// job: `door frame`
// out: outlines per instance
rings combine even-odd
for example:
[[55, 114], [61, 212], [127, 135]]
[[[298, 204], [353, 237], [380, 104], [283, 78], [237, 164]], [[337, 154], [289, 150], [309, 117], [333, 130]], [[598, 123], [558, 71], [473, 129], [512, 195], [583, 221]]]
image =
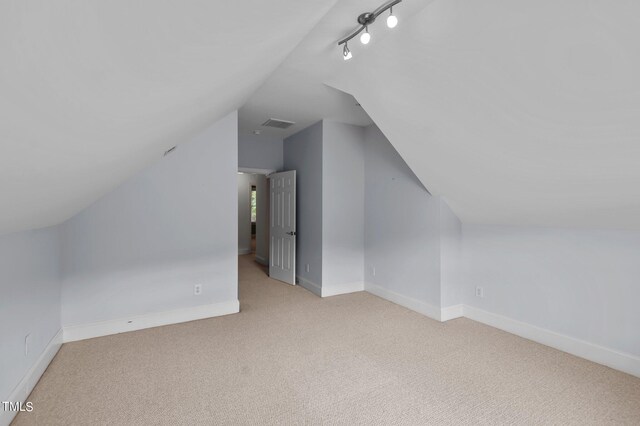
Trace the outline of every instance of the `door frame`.
[[[269, 175], [276, 172], [276, 170], [268, 169], [249, 168], [243, 167], [238, 167], [237, 170], [238, 173], [263, 175], [268, 181]], [[250, 253], [240, 253], [239, 242], [237, 242], [236, 246], [236, 251], [239, 255], [246, 254]], [[268, 259], [264, 259], [264, 263], [259, 261], [257, 262], [265, 266], [268, 266]], [[267, 184], [266, 192], [267, 191], [266, 197], [268, 198], [269, 189]], [[266, 232], [270, 232], [269, 231], [268, 227]], [[267, 220], [267, 225], [269, 222]]]
[[272, 169], [260, 169], [254, 168], [238, 167], [238, 172], [246, 173], [251, 174], [260, 174], [268, 176], [269, 175], [276, 172], [276, 170]]

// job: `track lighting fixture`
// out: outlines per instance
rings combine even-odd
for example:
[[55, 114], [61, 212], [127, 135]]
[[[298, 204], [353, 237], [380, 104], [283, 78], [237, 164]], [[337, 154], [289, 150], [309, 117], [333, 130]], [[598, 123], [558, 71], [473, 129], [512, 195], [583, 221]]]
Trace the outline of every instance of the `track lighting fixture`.
[[352, 58], [352, 54], [347, 45], [348, 41], [360, 34], [360, 40], [362, 44], [368, 44], [371, 39], [371, 35], [369, 32], [369, 26], [374, 23], [378, 16], [387, 10], [389, 10], [390, 14], [387, 19], [387, 28], [395, 28], [398, 23], [398, 19], [393, 13], [392, 7], [403, 0], [390, 0], [372, 12], [365, 12], [358, 16], [357, 20], [360, 26], [338, 42], [338, 46], [343, 45], [343, 59], [348, 60]]

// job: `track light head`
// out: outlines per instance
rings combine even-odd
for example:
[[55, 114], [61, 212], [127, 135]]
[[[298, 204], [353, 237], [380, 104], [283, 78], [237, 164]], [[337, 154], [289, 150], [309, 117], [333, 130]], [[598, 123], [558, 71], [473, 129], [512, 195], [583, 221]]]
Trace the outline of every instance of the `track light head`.
[[394, 28], [396, 27], [398, 23], [398, 19], [397, 18], [393, 13], [393, 9], [391, 6], [390, 10], [390, 14], [388, 18], [387, 19], [387, 24], [388, 28]]
[[365, 30], [361, 35], [360, 39], [361, 43], [366, 45], [367, 44], [370, 42], [371, 38], [371, 36], [368, 31], [368, 25], [367, 27], [366, 25]]
[[346, 43], [345, 44], [343, 50], [343, 59], [346, 61], [352, 58], [352, 54]]

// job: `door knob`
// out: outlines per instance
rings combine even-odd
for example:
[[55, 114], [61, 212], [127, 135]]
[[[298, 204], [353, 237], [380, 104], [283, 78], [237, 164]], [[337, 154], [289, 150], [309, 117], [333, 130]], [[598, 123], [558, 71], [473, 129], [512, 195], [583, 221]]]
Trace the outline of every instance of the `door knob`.
[[285, 233], [288, 235], [295, 236], [296, 234], [296, 232], [294, 231], [290, 232]]

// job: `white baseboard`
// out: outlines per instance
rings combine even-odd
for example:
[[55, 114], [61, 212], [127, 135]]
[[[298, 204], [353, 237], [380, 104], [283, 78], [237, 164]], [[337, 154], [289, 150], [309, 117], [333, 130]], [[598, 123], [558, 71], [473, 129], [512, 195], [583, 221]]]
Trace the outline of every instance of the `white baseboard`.
[[422, 314], [432, 319], [440, 321], [441, 315], [440, 308], [413, 298], [401, 295], [397, 293], [374, 284], [367, 282], [365, 285], [365, 290], [370, 293], [387, 300]]
[[251, 252], [253, 251], [249, 248], [250, 249], [240, 249], [239, 247], [238, 251], [238, 255], [245, 255], [253, 253]]
[[[9, 397], [8, 401], [24, 403], [43, 374], [61, 347], [63, 338], [63, 331], [61, 328], [47, 345], [38, 359], [16, 387]], [[0, 410], [0, 426], [8, 426], [18, 412]]]
[[362, 280], [358, 282], [354, 282], [337, 285], [325, 284], [323, 283], [321, 290], [321, 297], [327, 297], [357, 292], [365, 290], [365, 284]]
[[264, 266], [269, 266], [269, 259], [265, 259], [264, 257], [257, 255], [255, 257], [256, 262]]
[[464, 304], [459, 304], [443, 308], [440, 311], [440, 321], [444, 322], [452, 319], [459, 318], [464, 316]]
[[239, 312], [239, 300], [233, 300], [226, 302], [198, 306], [187, 308], [124, 318], [79, 325], [67, 326], [63, 327], [63, 342], [70, 342], [109, 335], [155, 327], [226, 315]]
[[298, 284], [318, 296], [322, 297], [322, 291], [321, 286], [306, 279], [302, 277], [298, 276], [296, 276], [296, 280]]
[[468, 318], [508, 332], [536, 342], [609, 367], [635, 376], [640, 378], [640, 358], [631, 354], [624, 353], [542, 328], [473, 307], [464, 305], [464, 316]]
[[488, 325], [527, 339], [629, 374], [640, 378], [640, 357], [601, 346], [529, 324], [467, 305], [460, 304], [440, 309], [434, 306], [409, 297], [404, 296], [370, 283], [366, 283], [365, 290], [380, 297], [436, 320], [444, 322], [454, 318], [465, 317]]
[[347, 284], [333, 286], [324, 284], [322, 286], [312, 282], [300, 276], [296, 276], [296, 279], [299, 285], [310, 291], [320, 297], [327, 297], [363, 291], [365, 286], [364, 282], [359, 282], [345, 283]]

